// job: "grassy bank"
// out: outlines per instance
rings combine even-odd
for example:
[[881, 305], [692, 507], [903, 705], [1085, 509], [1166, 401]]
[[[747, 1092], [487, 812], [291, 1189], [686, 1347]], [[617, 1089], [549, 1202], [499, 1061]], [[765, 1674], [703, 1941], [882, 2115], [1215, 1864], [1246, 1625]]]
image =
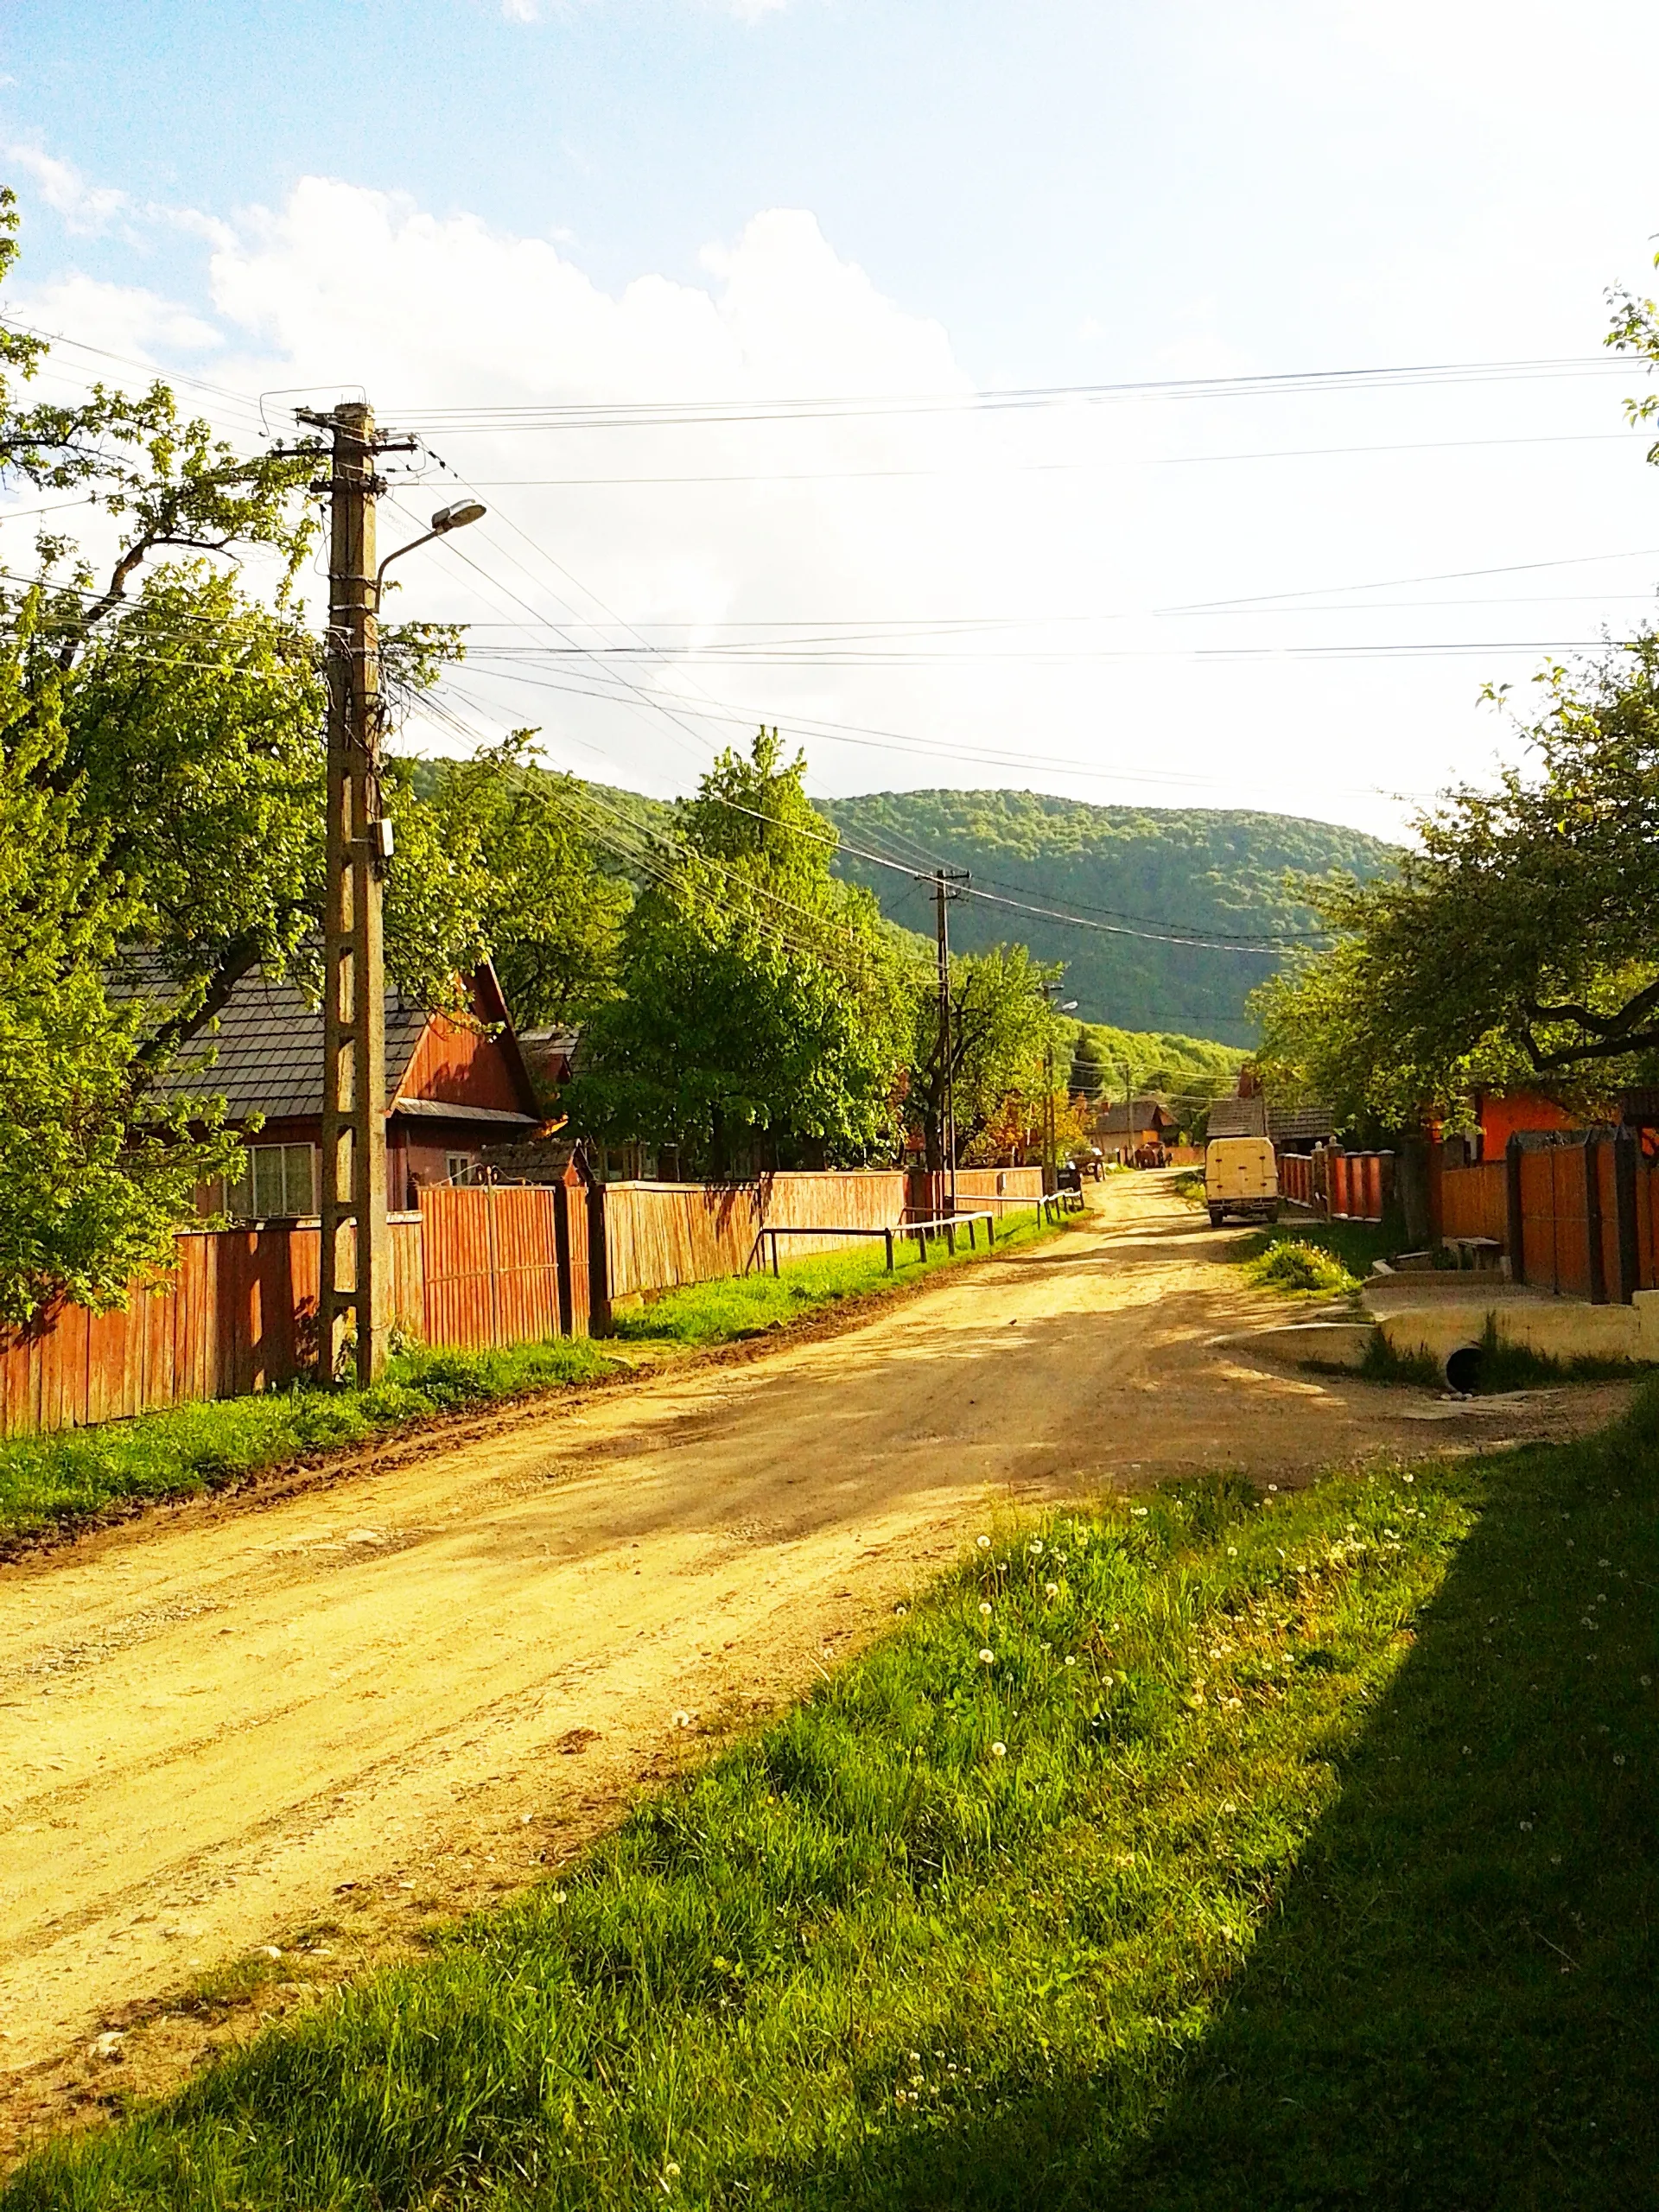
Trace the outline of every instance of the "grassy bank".
[[[382, 1382], [367, 1392], [298, 1387], [237, 1399], [192, 1404], [129, 1421], [0, 1443], [0, 1543], [88, 1522], [127, 1504], [195, 1496], [325, 1451], [352, 1447], [446, 1414], [476, 1409], [594, 1380], [618, 1365], [601, 1344], [576, 1339], [475, 1354], [415, 1350], [394, 1357]], [[780, 1279], [761, 1274], [681, 1290], [616, 1320], [616, 1338], [707, 1346], [753, 1336], [872, 1291], [912, 1284], [952, 1263], [938, 1243], [926, 1262], [903, 1257], [892, 1277], [884, 1273], [882, 1247], [868, 1243], [849, 1253], [785, 1265]], [[1056, 1232], [1023, 1222], [998, 1238], [999, 1251]], [[963, 1246], [955, 1265], [972, 1255]]]
[[[940, 1239], [931, 1239], [925, 1261], [912, 1241], [897, 1244], [893, 1274], [886, 1273], [885, 1247], [875, 1238], [862, 1240], [841, 1251], [785, 1263], [779, 1277], [764, 1272], [678, 1289], [613, 1318], [613, 1334], [625, 1341], [666, 1340], [704, 1345], [754, 1336], [856, 1297], [912, 1286], [947, 1268], [966, 1265], [987, 1256], [985, 1224], [977, 1224], [976, 1247], [969, 1249], [963, 1233], [953, 1259]], [[995, 1251], [1007, 1252], [1060, 1232], [1054, 1225], [1039, 1224], [1033, 1215], [1012, 1221], [998, 1231]], [[1090, 1225], [1088, 1216], [1064, 1217], [1058, 1228]]]
[[0, 1443], [0, 1538], [24, 1536], [95, 1517], [121, 1504], [197, 1495], [317, 1452], [350, 1447], [432, 1418], [594, 1379], [616, 1364], [599, 1345], [581, 1340], [515, 1347], [488, 1353], [410, 1351], [393, 1357], [381, 1382], [366, 1392], [296, 1388], [235, 1399], [191, 1404], [131, 1420]]
[[7, 2212], [169, 2208], [614, 2207], [1014, 2208], [1598, 2207], [1647, 2198], [1656, 2091], [1655, 1703], [1659, 1399], [1603, 1440], [1430, 1469], [1344, 1477], [1267, 1501], [1219, 1481], [994, 1537], [873, 1649], [766, 1733], [634, 1814], [617, 1836], [510, 1910], [459, 1929], [425, 1962], [377, 1978], [225, 2060], [175, 2101], [40, 2155], [6, 2193]]

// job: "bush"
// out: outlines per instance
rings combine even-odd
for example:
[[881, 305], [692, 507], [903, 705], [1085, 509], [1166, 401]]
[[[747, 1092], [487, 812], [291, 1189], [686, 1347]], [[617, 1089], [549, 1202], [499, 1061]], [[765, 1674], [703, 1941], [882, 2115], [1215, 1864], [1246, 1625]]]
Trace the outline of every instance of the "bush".
[[1267, 1287], [1294, 1294], [1346, 1292], [1357, 1288], [1357, 1282], [1335, 1255], [1306, 1241], [1277, 1239], [1248, 1267], [1252, 1280]]

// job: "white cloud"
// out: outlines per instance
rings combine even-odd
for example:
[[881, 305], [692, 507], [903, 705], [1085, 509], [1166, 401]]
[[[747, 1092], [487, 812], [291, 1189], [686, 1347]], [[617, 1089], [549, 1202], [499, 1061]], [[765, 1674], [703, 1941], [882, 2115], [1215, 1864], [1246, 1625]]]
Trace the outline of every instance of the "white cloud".
[[[1444, 455], [1325, 467], [1166, 465], [1194, 454], [1338, 443], [1355, 431], [1344, 402], [1294, 399], [1192, 408], [1094, 404], [982, 410], [943, 327], [888, 297], [799, 210], [772, 209], [704, 254], [700, 283], [648, 274], [607, 293], [550, 238], [519, 237], [332, 179], [309, 177], [280, 207], [198, 223], [214, 323], [133, 289], [77, 278], [33, 296], [29, 319], [193, 371], [216, 335], [213, 378], [249, 394], [367, 391], [386, 424], [412, 426], [490, 505], [489, 521], [403, 565], [398, 611], [473, 623], [473, 657], [448, 696], [472, 728], [539, 723], [559, 764], [636, 788], [685, 789], [716, 746], [763, 717], [804, 732], [821, 790], [1003, 782], [1157, 804], [1249, 804], [1392, 827], [1399, 812], [1368, 790], [1432, 790], [1451, 772], [1480, 772], [1497, 733], [1471, 709], [1481, 677], [1516, 665], [1295, 659], [1279, 647], [1471, 634], [1470, 614], [1174, 615], [1169, 609], [1262, 591], [1522, 560], [1537, 540], [1536, 474], [1522, 480], [1500, 450], [1446, 487]], [[1549, 550], [1605, 551], [1610, 539], [1567, 448]], [[1247, 368], [1195, 296], [1179, 372]], [[578, 427], [549, 410], [652, 404], [726, 416], [747, 418]], [[457, 479], [433, 467], [382, 518], [388, 545], [454, 493]], [[830, 397], [942, 404], [778, 420], [779, 403]], [[1499, 393], [1470, 399], [1473, 427], [1502, 431]], [[1446, 417], [1421, 423], [1405, 394], [1402, 435], [1456, 433]], [[1103, 364], [1113, 344], [1110, 298], [1095, 306]], [[626, 689], [662, 691], [690, 731]], [[897, 733], [918, 747], [850, 741], [858, 730]], [[629, 650], [594, 664], [569, 648], [604, 643]], [[226, 425], [249, 440], [257, 422], [245, 404]], [[734, 721], [702, 717], [698, 697], [731, 704]], [[1387, 438], [1389, 417], [1371, 413], [1360, 435]]]
[[130, 213], [131, 205], [126, 193], [110, 188], [91, 186], [74, 166], [28, 144], [10, 143], [3, 150], [8, 165], [30, 177], [41, 200], [63, 219], [67, 228], [77, 234], [93, 234], [107, 229], [117, 219]]

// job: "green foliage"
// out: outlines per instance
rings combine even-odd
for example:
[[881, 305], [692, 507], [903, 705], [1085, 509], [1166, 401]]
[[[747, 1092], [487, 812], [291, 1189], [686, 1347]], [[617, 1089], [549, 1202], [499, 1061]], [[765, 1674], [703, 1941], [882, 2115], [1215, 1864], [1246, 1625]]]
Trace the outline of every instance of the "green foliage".
[[831, 878], [830, 837], [801, 788], [804, 757], [785, 764], [775, 733], [760, 732], [748, 757], [725, 753], [679, 811], [677, 844], [659, 861], [622, 928], [619, 978], [623, 995], [598, 1009], [588, 1027], [583, 1072], [567, 1094], [573, 1122], [610, 1141], [638, 1137], [679, 1145], [687, 1161], [719, 1178], [744, 1165], [852, 1164], [892, 1147], [894, 1121], [893, 1084], [908, 1008], [899, 956], [869, 898]]
[[1305, 1240], [1275, 1238], [1266, 1251], [1249, 1262], [1246, 1270], [1251, 1280], [1262, 1286], [1291, 1294], [1330, 1294], [1356, 1290], [1359, 1283], [1332, 1253]]
[[436, 1950], [231, 2052], [173, 2102], [38, 2151], [10, 2186], [8, 2212], [436, 2204], [481, 2196], [508, 2212], [671, 2202], [715, 2205], [1192, 2212], [1216, 2203], [1505, 2206], [1585, 2212], [1649, 2193], [1656, 1973], [1649, 1766], [1659, 1527], [1648, 1503], [1659, 1457], [1659, 1412], [1651, 1400], [1607, 1439], [1466, 1462], [1336, 1476], [1262, 1505], [1242, 1484], [1198, 1481], [1097, 1514], [1075, 1511], [998, 1533], [871, 1649], [761, 1734], [632, 1812], [620, 1832], [505, 1911], [469, 1921]]
[[621, 926], [631, 905], [628, 887], [600, 865], [575, 810], [581, 790], [574, 779], [549, 775], [525, 759], [532, 734], [526, 731], [465, 761], [431, 763], [424, 779], [424, 793], [453, 865], [470, 865], [477, 879], [474, 893], [481, 930], [519, 1028], [579, 1022], [614, 993]]
[[[1274, 936], [1315, 928], [1317, 918], [1287, 878], [1346, 870], [1364, 878], [1392, 868], [1393, 849], [1350, 829], [1266, 813], [1090, 805], [1028, 791], [937, 790], [824, 801], [823, 810], [850, 844], [880, 852], [922, 851], [970, 870], [981, 887], [1133, 929], [1193, 928], [1201, 935]], [[1244, 1005], [1249, 990], [1283, 963], [1276, 951], [1232, 952], [1078, 929], [968, 899], [952, 907], [952, 942], [965, 952], [987, 950], [1016, 927], [1039, 964], [1065, 964], [1066, 996], [1076, 996], [1085, 1020], [1145, 1032], [1179, 1032], [1243, 1048], [1255, 1034]], [[837, 868], [848, 879], [867, 884], [891, 918], [914, 930], [925, 919], [915, 887], [843, 851]]]
[[906, 1086], [906, 1116], [923, 1135], [928, 1166], [943, 1166], [938, 1141], [947, 1066], [950, 1071], [959, 1160], [1007, 1149], [1017, 1139], [1005, 1126], [1012, 1106], [1020, 1124], [1030, 1116], [1016, 1111], [1024, 1102], [1041, 1101], [1046, 1083], [1046, 1056], [1052, 1044], [1058, 1046], [1057, 1067], [1065, 1069], [1064, 1029], [1052, 1013], [1046, 991], [1059, 972], [1039, 965], [1023, 945], [997, 945], [984, 952], [953, 958], [951, 980], [952, 1021], [948, 1052], [941, 1049], [936, 965], [919, 963], [912, 972], [909, 1060]]
[[213, 1134], [211, 1109], [200, 1109], [208, 1135], [192, 1139], [181, 1103], [167, 1112], [144, 1107], [138, 1059], [143, 1008], [111, 1005], [104, 974], [137, 909], [118, 876], [105, 870], [97, 832], [88, 836], [82, 817], [84, 785], [66, 771], [67, 737], [56, 710], [60, 683], [52, 678], [32, 697], [21, 674], [39, 603], [35, 598], [21, 612], [18, 645], [0, 659], [0, 1321], [25, 1322], [60, 1294], [90, 1307], [119, 1303], [129, 1280], [168, 1261], [174, 1224], [191, 1209], [197, 1179], [222, 1171], [232, 1147]]
[[314, 1454], [345, 1448], [423, 1420], [597, 1379], [619, 1364], [591, 1341], [578, 1338], [475, 1354], [417, 1350], [394, 1356], [383, 1379], [366, 1392], [296, 1386], [289, 1391], [188, 1405], [124, 1421], [0, 1443], [0, 1537], [13, 1539], [86, 1521], [124, 1505], [198, 1494]]
[[1072, 1054], [1069, 1087], [1091, 1101], [1122, 1098], [1126, 1088], [1134, 1095], [1151, 1092], [1168, 1100], [1185, 1126], [1191, 1126], [1216, 1097], [1232, 1093], [1247, 1054], [1242, 1048], [1171, 1033], [1135, 1033], [1097, 1023], [1078, 1027]]
[[1652, 918], [1659, 887], [1659, 632], [1649, 630], [1592, 661], [1542, 671], [1547, 711], [1525, 728], [1528, 765], [1504, 769], [1492, 791], [1460, 788], [1418, 823], [1419, 847], [1403, 858], [1396, 876], [1366, 885], [1332, 880], [1309, 893], [1341, 940], [1330, 952], [1267, 984], [1254, 1002], [1264, 1032], [1261, 1065], [1280, 1096], [1323, 1096], [1355, 1128], [1410, 1128], [1423, 1108], [1456, 1117], [1476, 1086], [1541, 1083], [1582, 1103], [1659, 1071], [1659, 941]]
[[[1373, 1260], [1387, 1257], [1400, 1248], [1397, 1225], [1300, 1218], [1295, 1223], [1294, 1243], [1327, 1255], [1348, 1278], [1363, 1279], [1370, 1274]], [[1280, 1231], [1258, 1230], [1230, 1239], [1229, 1262], [1252, 1270], [1281, 1239]], [[1203, 1189], [1201, 1174], [1196, 1179], [1197, 1198], [1202, 1202]]]

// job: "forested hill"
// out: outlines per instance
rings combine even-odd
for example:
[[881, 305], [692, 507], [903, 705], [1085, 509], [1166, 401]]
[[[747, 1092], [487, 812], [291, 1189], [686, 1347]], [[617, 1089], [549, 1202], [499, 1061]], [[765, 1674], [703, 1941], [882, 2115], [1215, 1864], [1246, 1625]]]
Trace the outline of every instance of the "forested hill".
[[[1314, 918], [1285, 888], [1286, 873], [1376, 874], [1393, 864], [1395, 849], [1356, 830], [1268, 812], [1101, 806], [1025, 791], [941, 790], [888, 793], [817, 803], [850, 845], [925, 865], [925, 858], [969, 869], [976, 888], [1132, 930], [1179, 930], [1246, 938], [1308, 930]], [[1211, 949], [1077, 927], [972, 899], [951, 906], [952, 945], [975, 950], [1001, 941], [1025, 942], [1040, 959], [1066, 962], [1066, 994], [1078, 1000], [1080, 1018], [1140, 1031], [1168, 1030], [1243, 1046], [1254, 1041], [1243, 1009], [1248, 992], [1281, 963], [1274, 953]], [[927, 888], [843, 852], [841, 872], [870, 887], [892, 919], [920, 931], [932, 925]]]

